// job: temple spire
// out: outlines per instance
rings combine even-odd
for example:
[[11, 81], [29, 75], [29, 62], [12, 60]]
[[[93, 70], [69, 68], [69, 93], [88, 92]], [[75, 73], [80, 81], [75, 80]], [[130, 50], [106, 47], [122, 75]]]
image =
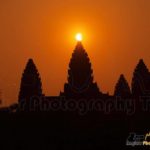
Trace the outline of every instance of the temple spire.
[[91, 64], [88, 56], [81, 42], [78, 42], [72, 55], [72, 57], [69, 65], [68, 76], [68, 82], [73, 89], [76, 90], [83, 90], [83, 89], [88, 87], [90, 83], [91, 84], [93, 80], [93, 70], [91, 68]]
[[[99, 90], [96, 83], [93, 83], [93, 71], [92, 69], [90, 60], [87, 53], [82, 44], [81, 41], [78, 41], [73, 52], [72, 57], [69, 64], [68, 75], [68, 82], [69, 83], [65, 84], [65, 94], [70, 95], [78, 95], [80, 92], [80, 95], [86, 95], [90, 94], [90, 92], [92, 92], [96, 91], [97, 94], [99, 91]], [[86, 93], [86, 92], [90, 90], [91, 91], [88, 93]]]
[[77, 43], [75, 49], [76, 50], [84, 50], [85, 52], [85, 50], [81, 41], [77, 41]]
[[41, 81], [40, 76], [36, 67], [32, 59], [29, 59], [25, 68], [24, 73], [23, 71], [21, 82], [19, 96], [19, 101], [28, 100], [33, 96], [41, 96], [42, 94], [42, 85]]
[[119, 79], [115, 87], [114, 96], [119, 96], [123, 98], [125, 98], [131, 96], [131, 93], [130, 88], [127, 81], [124, 76], [125, 75], [121, 74]]
[[149, 95], [150, 93], [150, 73], [148, 69], [143, 60], [144, 59], [140, 59], [139, 62], [136, 67], [133, 74], [132, 83], [132, 92], [133, 96], [138, 96]]

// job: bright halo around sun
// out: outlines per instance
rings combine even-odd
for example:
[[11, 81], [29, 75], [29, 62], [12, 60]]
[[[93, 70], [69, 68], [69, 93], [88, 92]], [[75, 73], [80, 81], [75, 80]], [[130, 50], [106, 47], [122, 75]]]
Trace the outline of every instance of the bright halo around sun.
[[77, 41], [82, 41], [82, 34], [81, 33], [77, 33], [75, 37]]

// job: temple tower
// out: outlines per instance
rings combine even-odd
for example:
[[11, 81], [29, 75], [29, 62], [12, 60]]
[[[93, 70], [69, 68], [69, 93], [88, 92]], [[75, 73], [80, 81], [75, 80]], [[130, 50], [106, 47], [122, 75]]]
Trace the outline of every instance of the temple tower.
[[93, 82], [93, 71], [92, 69], [90, 60], [87, 53], [84, 48], [81, 42], [79, 40], [72, 55], [72, 57], [69, 64], [68, 75], [68, 83], [65, 84], [64, 89], [64, 93], [61, 93], [61, 95], [63, 95], [67, 97], [79, 98], [82, 97], [88, 98], [92, 97], [96, 97], [100, 95], [99, 89], [97, 85], [97, 83]]

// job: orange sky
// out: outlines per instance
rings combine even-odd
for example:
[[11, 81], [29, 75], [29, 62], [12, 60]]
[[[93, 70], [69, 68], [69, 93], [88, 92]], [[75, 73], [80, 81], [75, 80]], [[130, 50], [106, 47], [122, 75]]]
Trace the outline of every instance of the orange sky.
[[22, 72], [24, 68], [28, 58], [33, 58], [41, 75], [43, 86], [43, 90], [46, 95], [58, 95], [61, 89], [63, 91], [63, 85], [67, 78], [67, 71], [70, 58], [76, 42], [74, 38], [76, 32], [82, 32], [84, 37], [83, 44], [91, 59], [95, 77], [95, 81], [97, 81], [102, 91], [112, 93], [115, 84], [121, 72], [125, 74], [129, 82], [131, 82], [132, 73], [135, 66], [140, 58], [144, 58], [144, 59], [149, 68], [150, 66], [150, 0], [52, 0], [1, 0], [0, 3], [0, 88], [2, 92], [3, 104], [6, 105], [17, 101], [19, 86]]

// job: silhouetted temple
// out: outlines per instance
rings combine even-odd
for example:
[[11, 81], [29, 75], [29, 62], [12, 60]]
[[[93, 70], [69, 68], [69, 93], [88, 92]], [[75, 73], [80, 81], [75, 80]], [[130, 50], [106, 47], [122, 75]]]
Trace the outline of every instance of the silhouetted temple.
[[40, 97], [42, 96], [42, 85], [41, 81], [40, 76], [36, 67], [32, 59], [28, 59], [30, 60], [28, 61], [22, 76], [20, 88], [19, 97], [19, 103], [23, 103], [24, 104], [25, 102], [26, 107], [30, 107], [28, 106], [33, 102], [31, 102], [34, 98], [35, 96]]
[[131, 93], [130, 88], [127, 81], [126, 80], [123, 74], [121, 74], [119, 79], [115, 87], [114, 96], [119, 96], [123, 98], [126, 98], [129, 97], [127, 98], [131, 97]]
[[141, 58], [140, 60], [134, 71], [132, 81], [132, 95], [135, 97], [150, 95], [150, 73], [148, 69], [144, 63], [144, 62]]
[[[6, 129], [2, 128], [0, 134], [3, 139], [2, 144], [10, 139], [9, 144], [4, 144], [5, 148], [18, 150], [23, 149], [49, 149], [56, 150], [60, 149], [69, 150], [108, 150], [112, 149], [125, 150], [129, 148], [130, 150], [136, 147], [126, 145], [126, 141], [135, 143], [135, 137], [132, 138], [130, 133], [134, 135], [141, 133], [144, 135], [150, 131], [150, 116], [149, 118], [150, 110], [150, 73], [142, 59], [139, 62], [134, 71], [131, 86], [128, 83], [123, 74], [121, 74], [115, 86], [113, 95], [105, 94], [101, 91], [97, 84], [93, 79], [93, 72], [90, 60], [81, 42], [78, 42], [73, 53], [69, 64], [68, 75], [68, 81], [64, 85], [64, 91], [60, 92], [60, 95], [56, 96], [45, 96], [42, 91], [42, 82], [38, 71], [32, 59], [29, 59], [22, 75], [20, 89], [18, 99], [18, 103], [2, 109], [0, 109], [0, 122], [4, 125]], [[146, 147], [140, 145], [139, 150]]]
[[59, 93], [61, 94], [58, 96], [53, 97], [49, 96], [44, 96], [42, 93], [42, 85], [39, 73], [32, 59], [29, 59], [29, 60], [24, 71], [22, 76], [19, 97], [19, 103], [22, 109], [22, 107], [27, 108], [24, 110], [29, 110], [28, 107], [32, 107], [32, 110], [35, 104], [39, 111], [39, 109], [43, 102], [46, 102], [44, 106], [45, 107], [49, 107], [47, 102], [52, 102], [54, 99], [60, 101], [61, 101], [62, 98], [66, 100], [72, 98], [76, 100], [79, 99], [100, 99], [104, 102], [106, 102], [110, 99], [115, 101], [116, 97], [120, 97], [124, 99], [127, 98], [136, 99], [136, 101], [135, 105], [137, 105], [137, 109], [141, 111], [140, 101], [140, 97], [143, 96], [149, 96], [150, 94], [150, 73], [148, 69], [141, 58], [139, 62], [134, 71], [132, 80], [131, 91], [129, 85], [123, 74], [120, 77], [118, 81], [115, 86], [114, 95], [103, 94], [100, 90], [96, 82], [94, 82], [93, 77], [93, 72], [90, 60], [86, 51], [83, 46], [81, 42], [78, 42], [73, 52], [72, 57], [69, 64], [68, 75], [68, 82], [64, 84], [64, 91]]
[[99, 89], [96, 82], [95, 84], [93, 81], [93, 71], [91, 67], [91, 63], [87, 53], [86, 52], [81, 42], [78, 42], [74, 51], [72, 55], [72, 57], [69, 64], [68, 77], [68, 83], [65, 83], [64, 88], [64, 92], [60, 95], [63, 96], [71, 98], [82, 98], [80, 97], [89, 98], [99, 97], [102, 93], [99, 90]]

